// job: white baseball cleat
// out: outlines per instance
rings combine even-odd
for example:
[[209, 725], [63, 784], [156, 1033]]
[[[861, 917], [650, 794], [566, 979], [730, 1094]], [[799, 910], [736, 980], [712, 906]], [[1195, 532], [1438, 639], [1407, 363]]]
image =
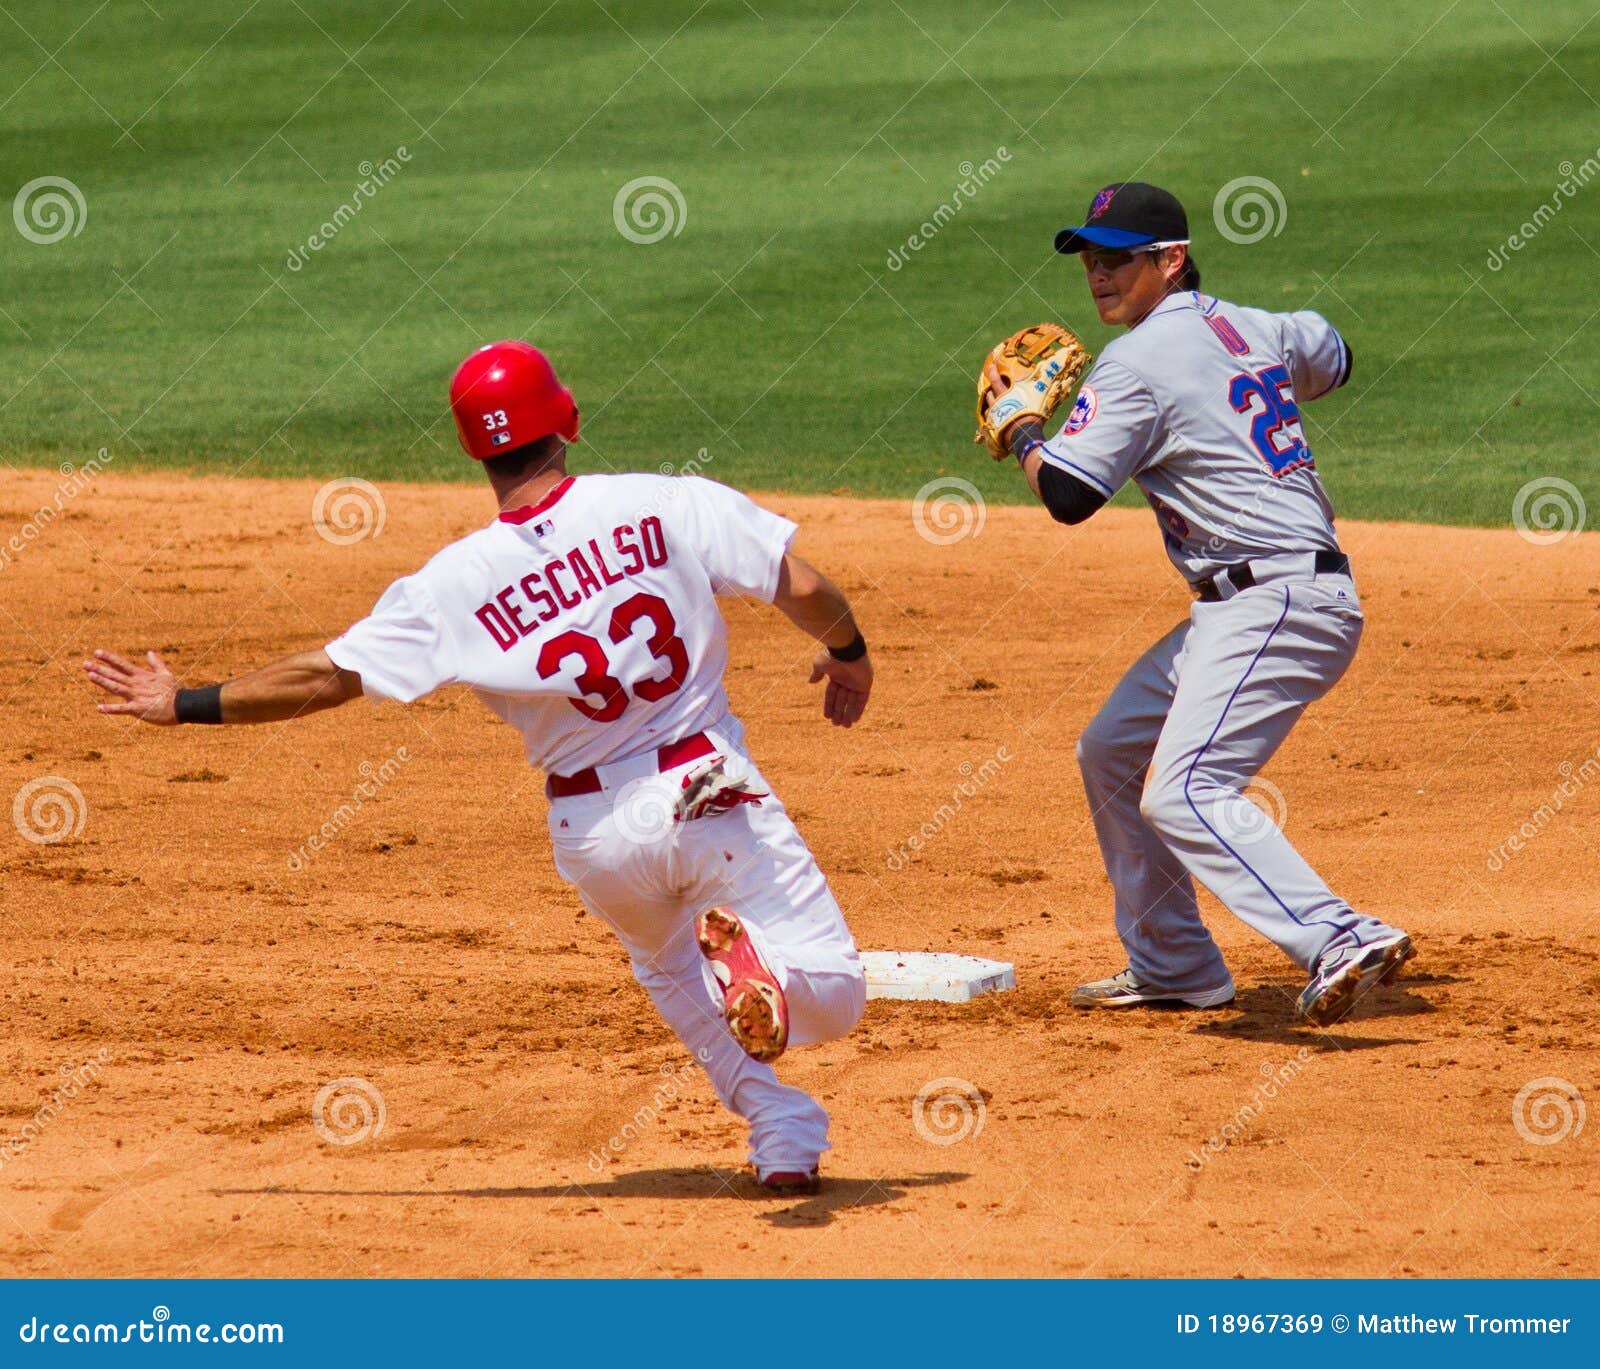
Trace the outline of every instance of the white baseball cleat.
[[1324, 958], [1299, 998], [1296, 1007], [1297, 1016], [1312, 1026], [1327, 1027], [1345, 1018], [1359, 1001], [1379, 985], [1390, 980], [1415, 953], [1410, 937], [1398, 929], [1376, 940]]
[[1232, 980], [1214, 989], [1180, 993], [1155, 989], [1140, 982], [1130, 968], [1111, 977], [1082, 985], [1074, 990], [1071, 1000], [1073, 1006], [1083, 1008], [1110, 1008], [1140, 1006], [1176, 1006], [1203, 1009], [1219, 1008], [1231, 1004], [1236, 996]]

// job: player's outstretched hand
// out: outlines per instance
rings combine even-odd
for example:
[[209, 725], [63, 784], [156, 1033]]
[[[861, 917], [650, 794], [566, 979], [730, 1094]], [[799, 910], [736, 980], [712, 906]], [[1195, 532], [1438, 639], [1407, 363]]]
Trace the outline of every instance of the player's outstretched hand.
[[836, 726], [849, 727], [862, 717], [872, 686], [873, 673], [869, 655], [850, 662], [837, 661], [824, 646], [815, 656], [810, 683], [828, 680], [824, 701], [824, 716]]
[[90, 680], [119, 701], [99, 703], [98, 712], [131, 715], [149, 723], [164, 726], [177, 724], [175, 702], [179, 686], [178, 679], [155, 651], [146, 652], [148, 667], [140, 666], [117, 654], [103, 649], [95, 649], [92, 659], [83, 661], [83, 667]]

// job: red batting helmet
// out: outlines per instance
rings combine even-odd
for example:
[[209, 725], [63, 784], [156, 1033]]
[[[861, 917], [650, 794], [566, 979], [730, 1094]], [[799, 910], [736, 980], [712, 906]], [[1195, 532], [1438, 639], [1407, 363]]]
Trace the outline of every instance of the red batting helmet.
[[579, 413], [570, 391], [563, 387], [545, 354], [524, 341], [510, 340], [486, 345], [470, 355], [457, 370], [450, 385], [450, 404], [463, 448], [476, 460], [483, 460], [559, 432], [569, 443], [578, 439]]

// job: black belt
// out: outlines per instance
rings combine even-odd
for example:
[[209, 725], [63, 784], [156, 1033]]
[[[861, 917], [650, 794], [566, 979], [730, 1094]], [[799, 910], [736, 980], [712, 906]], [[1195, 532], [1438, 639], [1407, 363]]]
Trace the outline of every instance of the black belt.
[[[1250, 562], [1241, 562], [1193, 585], [1201, 602], [1219, 602], [1225, 597], [1221, 591], [1219, 581], [1226, 577], [1236, 594], [1257, 584]], [[1321, 550], [1314, 553], [1314, 574], [1349, 574], [1350, 562], [1347, 555], [1339, 551]]]

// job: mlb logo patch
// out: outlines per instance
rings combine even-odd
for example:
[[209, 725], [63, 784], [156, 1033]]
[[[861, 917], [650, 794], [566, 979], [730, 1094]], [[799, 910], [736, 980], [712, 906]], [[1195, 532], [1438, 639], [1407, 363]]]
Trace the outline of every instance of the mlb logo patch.
[[511, 441], [511, 434], [506, 431], [497, 431], [491, 435], [491, 443], [496, 446], [505, 445]]
[[1097, 397], [1091, 386], [1085, 385], [1080, 391], [1062, 430], [1063, 435], [1072, 435], [1082, 430], [1093, 418], [1097, 412]]
[[553, 531], [554, 527], [554, 523], [547, 520], [534, 525], [533, 532], [535, 536], [543, 537]]

